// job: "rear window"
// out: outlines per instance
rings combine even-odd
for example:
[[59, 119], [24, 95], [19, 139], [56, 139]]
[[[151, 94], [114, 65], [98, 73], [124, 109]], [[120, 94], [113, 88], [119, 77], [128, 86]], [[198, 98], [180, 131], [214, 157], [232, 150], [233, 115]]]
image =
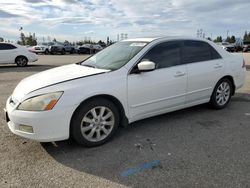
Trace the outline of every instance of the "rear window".
[[184, 63], [189, 63], [207, 61], [217, 59], [221, 58], [221, 57], [215, 49], [207, 43], [202, 41], [195, 41], [189, 40], [184, 42], [183, 59]]

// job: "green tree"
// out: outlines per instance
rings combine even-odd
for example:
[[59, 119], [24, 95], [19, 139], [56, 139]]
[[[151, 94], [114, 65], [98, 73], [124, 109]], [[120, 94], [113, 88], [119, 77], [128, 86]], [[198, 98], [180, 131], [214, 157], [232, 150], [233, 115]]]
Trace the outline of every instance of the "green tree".
[[236, 41], [236, 39], [234, 35], [232, 35], [230, 41], [232, 42], [230, 43], [235, 43]]
[[222, 42], [222, 38], [223, 37], [219, 36], [213, 41], [216, 42]]
[[243, 37], [243, 41], [247, 41], [248, 35], [247, 31], [245, 31], [245, 33]]
[[21, 45], [25, 45], [25, 37], [24, 33], [21, 32], [20, 35], [20, 41], [21, 39], [20, 43]]
[[245, 33], [243, 37], [243, 41], [248, 42], [250, 42], [250, 32], [245, 31]]
[[1, 36], [0, 38], [0, 42], [4, 42], [4, 40]]

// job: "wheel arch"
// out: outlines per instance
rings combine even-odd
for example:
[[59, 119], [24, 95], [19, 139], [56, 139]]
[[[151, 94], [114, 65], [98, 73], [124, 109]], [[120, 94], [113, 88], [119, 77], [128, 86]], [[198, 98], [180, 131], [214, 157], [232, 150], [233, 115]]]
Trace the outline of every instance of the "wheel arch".
[[235, 93], [235, 87], [236, 89], [235, 84], [233, 77], [230, 75], [226, 75], [224, 76], [218, 80], [216, 84], [221, 80], [225, 78], [226, 78], [231, 81], [233, 88], [232, 95], [236, 94]]
[[17, 60], [17, 59], [21, 57], [25, 58], [27, 61], [28, 63], [29, 59], [24, 55], [18, 55], [15, 59], [15, 64]]
[[[107, 94], [98, 94], [100, 95], [95, 95], [88, 98], [81, 102], [75, 110], [72, 115], [71, 119], [70, 123], [71, 122], [73, 117], [77, 111], [78, 111], [81, 106], [88, 102], [92, 100], [97, 100], [95, 99], [102, 98], [108, 100], [113, 103], [118, 107], [118, 110], [120, 118], [120, 125], [125, 127], [126, 126], [128, 125], [128, 119], [126, 115], [125, 110], [121, 102], [115, 97], [111, 95]], [[71, 126], [71, 123], [70, 124]]]

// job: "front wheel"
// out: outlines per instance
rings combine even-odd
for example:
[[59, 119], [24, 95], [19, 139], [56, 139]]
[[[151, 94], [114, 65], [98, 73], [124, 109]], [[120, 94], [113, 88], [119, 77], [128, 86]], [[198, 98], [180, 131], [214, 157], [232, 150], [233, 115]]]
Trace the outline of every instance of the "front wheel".
[[87, 147], [92, 147], [101, 145], [110, 140], [113, 135], [117, 129], [119, 124], [119, 113], [115, 105], [110, 101], [103, 98], [99, 98], [90, 101], [81, 105], [77, 111], [74, 114], [71, 121], [71, 135], [76, 142]]
[[223, 78], [217, 83], [215, 87], [212, 95], [210, 100], [210, 104], [216, 109], [221, 109], [226, 107], [230, 100], [233, 92], [233, 84], [229, 79], [225, 78]]

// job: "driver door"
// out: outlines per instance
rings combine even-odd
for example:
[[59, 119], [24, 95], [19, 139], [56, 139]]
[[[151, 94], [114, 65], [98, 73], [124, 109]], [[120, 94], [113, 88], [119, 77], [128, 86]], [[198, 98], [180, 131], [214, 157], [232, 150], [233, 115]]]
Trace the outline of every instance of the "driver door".
[[[179, 107], [184, 105], [186, 97], [187, 81], [187, 70], [186, 65], [182, 65], [181, 54], [181, 41], [173, 41], [171, 42], [165, 42], [157, 45], [147, 52], [147, 53], [139, 62], [146, 60], [154, 62], [156, 65], [156, 69], [152, 71], [148, 72], [132, 73], [136, 71], [132, 70], [128, 77], [128, 101], [129, 111], [131, 119], [138, 119], [147, 117], [167, 112]], [[137, 64], [133, 69], [138, 69]]]

